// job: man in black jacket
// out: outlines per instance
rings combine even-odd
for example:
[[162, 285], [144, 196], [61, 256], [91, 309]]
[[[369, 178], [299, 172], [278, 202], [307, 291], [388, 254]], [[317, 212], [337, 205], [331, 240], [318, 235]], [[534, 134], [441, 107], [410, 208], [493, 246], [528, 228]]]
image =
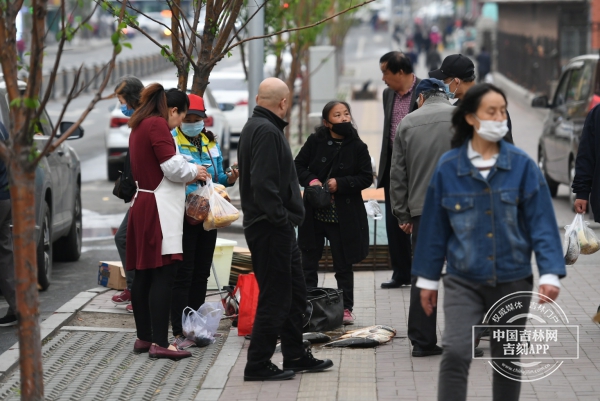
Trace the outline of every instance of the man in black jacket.
[[382, 79], [388, 87], [383, 91], [384, 124], [381, 151], [379, 163], [377, 186], [384, 189], [386, 224], [386, 231], [388, 242], [388, 247], [393, 274], [391, 280], [381, 284], [381, 288], [397, 288], [403, 286], [409, 286], [411, 282], [411, 273], [412, 255], [410, 235], [403, 232], [399, 227], [396, 219], [392, 213], [390, 197], [390, 170], [393, 145], [397, 127], [405, 116], [416, 108], [416, 100], [415, 89], [420, 81], [414, 74], [411, 61], [404, 53], [393, 51], [382, 56], [380, 60], [380, 68], [382, 72]]
[[[330, 368], [334, 364], [329, 360], [319, 360], [314, 358], [309, 350], [304, 350], [302, 338], [303, 315], [306, 307], [306, 290], [301, 263], [301, 254], [297, 245], [294, 227], [300, 225], [304, 218], [304, 208], [294, 162], [288, 142], [282, 130], [288, 124], [283, 119], [288, 107], [289, 90], [284, 82], [276, 78], [268, 78], [260, 84], [253, 114], [242, 130], [238, 147], [238, 161], [240, 176], [240, 194], [243, 213], [244, 232], [252, 257], [253, 268], [260, 292], [244, 374], [244, 381], [283, 380], [293, 378], [296, 372], [308, 371], [317, 372]], [[280, 369], [270, 361], [275, 350], [278, 334], [281, 338], [284, 371]]]
[[[12, 326], [17, 324], [16, 311], [16, 295], [15, 291], [16, 287], [14, 261], [13, 257], [11, 225], [11, 202], [9, 188], [8, 172], [4, 162], [0, 160], [0, 288], [9, 306], [8, 310], [5, 316], [0, 319], [0, 327]], [[7, 130], [4, 125], [0, 121], [0, 141], [6, 141], [10, 138]]]
[[600, 109], [597, 105], [588, 114], [585, 121], [578, 150], [575, 166], [575, 175], [573, 180], [572, 189], [573, 193], [576, 194], [576, 200], [574, 206], [577, 213], [585, 213], [588, 208], [588, 201], [590, 202], [595, 221], [600, 223], [600, 163], [597, 163], [597, 157], [600, 153], [600, 140], [596, 138], [596, 132], [600, 127]]

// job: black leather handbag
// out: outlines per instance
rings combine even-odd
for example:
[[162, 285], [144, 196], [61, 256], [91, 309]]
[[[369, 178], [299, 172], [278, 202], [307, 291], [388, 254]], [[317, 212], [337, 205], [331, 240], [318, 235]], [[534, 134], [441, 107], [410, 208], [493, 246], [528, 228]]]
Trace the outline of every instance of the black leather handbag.
[[322, 209], [330, 206], [332, 198], [330, 193], [326, 182], [323, 186], [317, 186], [315, 185], [306, 187], [304, 190], [304, 196], [307, 201], [313, 208], [318, 209]]
[[126, 204], [131, 201], [137, 190], [137, 187], [131, 173], [129, 153], [127, 153], [124, 164], [124, 168], [120, 175], [115, 182], [113, 190], [113, 194], [120, 199], [124, 200]]
[[303, 332], [320, 332], [333, 330], [339, 327], [343, 324], [344, 307], [343, 305], [342, 290], [327, 288], [307, 288], [307, 309], [305, 313], [304, 325]]

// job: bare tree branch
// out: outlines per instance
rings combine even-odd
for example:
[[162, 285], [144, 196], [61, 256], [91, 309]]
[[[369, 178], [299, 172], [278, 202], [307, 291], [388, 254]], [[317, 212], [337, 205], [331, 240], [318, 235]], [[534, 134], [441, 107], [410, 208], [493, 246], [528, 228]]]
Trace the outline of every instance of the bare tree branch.
[[[38, 163], [41, 158], [52, 152], [66, 140], [81, 124], [92, 110], [97, 102], [103, 99], [101, 95], [109, 82], [111, 74], [114, 69], [117, 53], [118, 55], [116, 45], [113, 49], [113, 53], [111, 59], [108, 64], [107, 72], [104, 79], [92, 100], [91, 100], [86, 109], [75, 123], [55, 141], [51, 143], [51, 139], [47, 142], [52, 144], [40, 152], [33, 163], [34, 165]], [[122, 3], [118, 23], [120, 24], [125, 14], [126, 3]], [[78, 79], [74, 83], [70, 93], [73, 93], [73, 91], [76, 86]], [[66, 110], [66, 106], [64, 106], [61, 115], [62, 116]], [[81, 67], [76, 76], [77, 77], [80, 75]], [[57, 124], [58, 126], [62, 120], [57, 120]], [[52, 134], [56, 135], [56, 127]]]
[[219, 60], [214, 61], [213, 65], [222, 59], [226, 53], [243, 43], [253, 40], [263, 39], [271, 37], [277, 35], [290, 32], [298, 31], [311, 28], [317, 26], [338, 16], [372, 2], [376, 0], [368, 0], [357, 5], [350, 7], [324, 19], [318, 21], [312, 24], [307, 25], [300, 27], [295, 28], [291, 28], [268, 34], [264, 35], [247, 38], [236, 43], [226, 48], [222, 53]]

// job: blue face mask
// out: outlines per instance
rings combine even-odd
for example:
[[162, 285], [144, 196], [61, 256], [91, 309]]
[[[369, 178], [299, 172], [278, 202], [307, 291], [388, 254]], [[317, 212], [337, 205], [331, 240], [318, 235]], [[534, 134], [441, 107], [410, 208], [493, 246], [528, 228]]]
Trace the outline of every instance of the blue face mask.
[[134, 109], [132, 109], [128, 108], [127, 104], [122, 104], [120, 109], [121, 109], [122, 114], [123, 114], [128, 117], [131, 117], [134, 112]]
[[191, 123], [182, 123], [180, 128], [182, 132], [186, 135], [190, 137], [195, 137], [199, 135], [204, 128], [204, 121], [197, 121], [199, 122]]
[[444, 84], [445, 86], [445, 90], [447, 95], [449, 99], [453, 99], [455, 98], [455, 94], [457, 90], [459, 85], [460, 85], [460, 80], [459, 83], [456, 88], [454, 92], [450, 92], [450, 84]]

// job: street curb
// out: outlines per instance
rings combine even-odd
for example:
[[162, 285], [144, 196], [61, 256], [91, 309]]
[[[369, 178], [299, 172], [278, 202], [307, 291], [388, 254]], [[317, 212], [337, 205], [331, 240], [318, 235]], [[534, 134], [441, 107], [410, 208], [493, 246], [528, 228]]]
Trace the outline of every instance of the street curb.
[[[102, 287], [96, 287], [80, 293], [64, 304], [49, 317], [40, 324], [40, 335], [42, 343], [49, 337], [55, 334], [61, 327], [68, 320], [76, 313], [80, 310], [91, 300], [96, 296], [111, 289]], [[13, 372], [13, 369], [18, 368], [19, 360], [19, 343], [17, 342], [0, 356], [0, 381]]]
[[238, 336], [238, 329], [232, 329], [228, 335], [224, 345], [218, 354], [213, 364], [206, 375], [204, 381], [200, 390], [196, 396], [194, 401], [218, 401], [224, 388], [229, 378], [229, 375], [239, 356], [246, 338]]

